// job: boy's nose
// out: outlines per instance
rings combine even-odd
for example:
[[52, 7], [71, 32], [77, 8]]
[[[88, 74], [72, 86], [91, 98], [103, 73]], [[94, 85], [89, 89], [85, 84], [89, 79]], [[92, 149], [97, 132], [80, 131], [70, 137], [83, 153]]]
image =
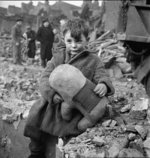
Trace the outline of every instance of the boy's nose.
[[76, 42], [72, 42], [72, 47], [75, 48], [76, 48], [77, 45]]

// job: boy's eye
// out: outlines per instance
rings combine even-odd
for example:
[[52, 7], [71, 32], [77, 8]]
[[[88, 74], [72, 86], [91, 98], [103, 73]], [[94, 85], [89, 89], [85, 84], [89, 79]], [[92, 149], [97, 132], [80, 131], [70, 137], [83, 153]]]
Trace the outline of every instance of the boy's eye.
[[73, 41], [70, 39], [68, 39], [67, 42], [70, 43]]
[[80, 44], [84, 41], [81, 40], [77, 40], [79, 41], [76, 41], [76, 43]]
[[82, 43], [84, 41], [80, 40], [75, 41], [78, 43]]

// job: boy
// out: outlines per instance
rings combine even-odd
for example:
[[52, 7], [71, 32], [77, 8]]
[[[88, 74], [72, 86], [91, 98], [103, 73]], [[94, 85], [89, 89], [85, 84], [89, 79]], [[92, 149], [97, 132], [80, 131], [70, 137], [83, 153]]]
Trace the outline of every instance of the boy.
[[86, 44], [88, 35], [88, 30], [86, 26], [82, 20], [78, 19], [68, 20], [64, 26], [63, 31], [64, 41], [65, 45], [55, 49], [54, 52], [53, 58], [49, 61], [47, 66], [45, 70], [42, 75], [40, 82], [40, 88], [41, 94], [43, 98], [39, 101], [32, 107], [28, 121], [25, 128], [25, 135], [31, 138], [30, 148], [31, 152], [30, 158], [42, 158], [46, 157], [55, 158], [55, 146], [57, 142], [58, 137], [62, 137], [64, 138], [72, 136], [76, 136], [83, 132], [76, 128], [78, 122], [81, 118], [81, 115], [77, 110], [74, 114], [72, 120], [68, 122], [62, 119], [60, 108], [62, 102], [62, 98], [50, 87], [49, 81], [49, 77], [51, 73], [58, 65], [66, 63], [72, 65], [81, 71], [86, 78], [93, 82], [96, 86], [94, 90], [95, 94], [99, 95], [101, 97], [111, 95], [114, 93], [114, 89], [108, 76], [105, 71], [103, 65], [98, 57], [92, 53], [86, 48]]

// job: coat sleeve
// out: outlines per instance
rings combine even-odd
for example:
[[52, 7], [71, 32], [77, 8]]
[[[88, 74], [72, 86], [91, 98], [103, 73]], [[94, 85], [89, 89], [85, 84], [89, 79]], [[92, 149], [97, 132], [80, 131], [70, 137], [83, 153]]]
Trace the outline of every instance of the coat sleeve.
[[105, 85], [106, 85], [108, 90], [107, 93], [108, 96], [114, 94], [114, 90], [115, 91], [111, 81], [108, 74], [105, 69], [103, 64], [101, 60], [98, 60], [97, 64], [96, 65], [96, 69], [95, 70], [93, 79], [94, 83], [105, 83]]
[[48, 101], [49, 101], [51, 100], [53, 95], [54, 95], [55, 91], [50, 87], [49, 81], [49, 77], [52, 71], [54, 70], [55, 66], [54, 62], [54, 58], [52, 58], [47, 64], [47, 66], [42, 74], [40, 81], [40, 85], [39, 87], [42, 97]]

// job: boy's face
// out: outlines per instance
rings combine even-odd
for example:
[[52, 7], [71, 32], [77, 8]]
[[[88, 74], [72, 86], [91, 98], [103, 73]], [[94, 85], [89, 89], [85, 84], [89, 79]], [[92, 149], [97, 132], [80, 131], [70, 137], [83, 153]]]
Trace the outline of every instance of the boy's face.
[[71, 51], [71, 53], [79, 53], [80, 51], [86, 43], [86, 39], [84, 35], [82, 33], [80, 39], [78, 41], [74, 38], [71, 36], [71, 32], [69, 31], [67, 31], [64, 36], [65, 46], [66, 44], [66, 49], [69, 51]]

